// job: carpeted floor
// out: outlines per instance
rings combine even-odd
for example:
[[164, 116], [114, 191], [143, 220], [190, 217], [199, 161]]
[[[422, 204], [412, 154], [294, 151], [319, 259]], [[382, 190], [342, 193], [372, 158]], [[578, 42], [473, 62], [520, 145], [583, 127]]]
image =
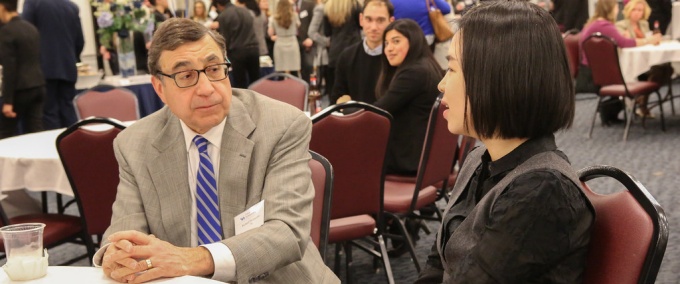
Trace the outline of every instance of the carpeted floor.
[[[677, 115], [672, 116], [669, 102], [664, 105], [666, 112], [666, 132], [660, 131], [660, 118], [648, 121], [646, 130], [642, 128], [639, 123], [633, 125], [627, 142], [622, 142], [623, 126], [602, 127], [597, 120], [592, 139], [588, 139], [586, 134], [590, 125], [596, 102], [594, 97], [580, 94], [577, 98], [575, 122], [571, 129], [557, 134], [557, 144], [570, 158], [574, 167], [578, 169], [591, 165], [602, 164], [614, 166], [631, 173], [641, 181], [664, 208], [670, 225], [670, 235], [664, 259], [656, 283], [680, 283], [680, 195], [674, 191], [680, 184], [680, 161], [677, 157], [680, 147], [680, 99], [676, 99]], [[382, 269], [374, 271], [372, 258], [362, 251], [354, 249], [353, 278], [356, 283], [387, 283]], [[397, 283], [412, 283], [417, 276], [416, 270], [407, 254], [400, 257], [390, 259], [394, 277]], [[50, 250], [50, 264], [54, 265], [74, 256], [85, 252], [84, 247], [73, 245], [64, 245]], [[434, 239], [434, 234], [426, 235], [421, 232], [421, 238], [417, 243], [418, 260], [423, 265]], [[622, 188], [615, 183], [599, 181], [591, 184], [596, 190], [606, 193]], [[435, 221], [426, 223], [433, 232], [439, 228]], [[329, 264], [332, 268], [333, 246], [329, 246]], [[676, 83], [674, 87], [674, 94], [680, 94], [680, 85]], [[82, 260], [74, 265], [89, 265], [88, 260]], [[659, 117], [658, 108], [652, 111]]]

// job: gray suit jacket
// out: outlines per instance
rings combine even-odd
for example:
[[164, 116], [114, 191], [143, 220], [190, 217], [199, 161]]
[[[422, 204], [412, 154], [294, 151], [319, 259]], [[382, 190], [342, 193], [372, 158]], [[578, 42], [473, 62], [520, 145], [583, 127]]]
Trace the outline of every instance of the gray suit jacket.
[[[310, 139], [311, 122], [303, 113], [288, 105], [247, 90], [234, 89], [230, 110], [224, 130], [221, 147], [218, 189], [224, 242], [234, 254], [238, 283], [340, 283], [325, 265], [309, 236], [314, 191], [310, 179], [308, 144]], [[120, 180], [111, 223], [103, 239], [112, 233], [123, 230], [134, 230], [152, 234], [177, 246], [190, 247], [190, 217], [191, 199], [188, 181], [188, 165], [186, 148], [179, 119], [167, 107], [135, 123], [119, 134], [114, 143], [115, 154], [119, 164]], [[235, 236], [233, 218], [261, 200], [265, 201], [265, 225]]]

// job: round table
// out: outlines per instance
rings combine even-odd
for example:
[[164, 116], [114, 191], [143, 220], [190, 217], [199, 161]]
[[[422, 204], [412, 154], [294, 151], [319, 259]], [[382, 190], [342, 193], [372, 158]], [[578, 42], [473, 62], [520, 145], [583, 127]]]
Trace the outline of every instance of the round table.
[[[0, 269], [0, 283], [17, 283], [46, 284], [61, 283], [80, 284], [103, 283], [119, 283], [105, 276], [101, 268], [89, 267], [63, 266], [49, 266], [47, 270], [47, 275], [42, 278], [29, 281], [11, 281], [4, 270]], [[147, 283], [184, 283], [188, 284], [215, 283], [223, 283], [221, 282], [201, 277], [189, 276], [181, 276], [183, 277], [161, 279], [149, 282]]]

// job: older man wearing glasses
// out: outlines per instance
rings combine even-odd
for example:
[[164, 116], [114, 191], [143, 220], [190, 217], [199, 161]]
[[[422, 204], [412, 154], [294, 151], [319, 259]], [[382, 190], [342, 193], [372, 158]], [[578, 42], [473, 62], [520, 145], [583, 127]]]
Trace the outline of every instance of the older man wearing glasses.
[[111, 224], [104, 236], [104, 244], [95, 257], [95, 265], [101, 265], [106, 275], [117, 281], [138, 283], [160, 278], [186, 275], [205, 276], [225, 282], [252, 283], [339, 283], [338, 279], [325, 265], [309, 236], [313, 193], [310, 177], [308, 147], [311, 129], [310, 120], [299, 110], [250, 91], [231, 88], [228, 76], [229, 62], [226, 57], [224, 38], [189, 19], [170, 19], [160, 26], [154, 37], [149, 53], [149, 68], [155, 90], [167, 106], [159, 111], [135, 123], [120, 134], [114, 144], [120, 172], [120, 181]]

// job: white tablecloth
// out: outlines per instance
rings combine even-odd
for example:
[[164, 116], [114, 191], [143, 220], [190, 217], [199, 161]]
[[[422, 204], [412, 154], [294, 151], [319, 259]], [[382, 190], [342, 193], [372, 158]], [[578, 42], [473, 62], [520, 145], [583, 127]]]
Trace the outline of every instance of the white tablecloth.
[[[43, 284], [65, 283], [76, 284], [110, 283], [111, 284], [118, 283], [106, 277], [101, 269], [102, 268], [86, 267], [56, 266], [49, 266], [45, 277], [31, 281], [23, 282], [19, 281], [15, 282], [10, 280], [4, 270], [0, 269], [0, 283], [20, 283]], [[213, 280], [200, 277], [188, 276], [181, 277], [162, 279], [147, 283], [168, 283], [184, 284], [221, 283]]]
[[637, 76], [649, 70], [651, 66], [664, 63], [673, 62], [680, 62], [680, 42], [676, 41], [666, 41], [668, 42], [663, 42], [659, 45], [647, 45], [630, 48], [622, 48], [619, 57], [620, 64], [623, 75], [624, 81], [629, 82], [633, 82], [637, 81]]
[[[0, 191], [27, 189], [33, 191], [52, 191], [69, 196], [73, 196], [72, 190], [58, 155], [56, 147], [56, 137], [66, 129], [58, 129], [17, 136], [0, 140]], [[100, 130], [111, 127], [107, 125], [100, 125], [96, 126], [88, 126], [89, 130]], [[125, 122], [127, 126], [133, 122]]]
[[117, 87], [123, 87], [135, 85], [150, 84], [151, 80], [151, 75], [139, 75], [131, 76], [127, 78], [123, 78], [119, 75], [113, 76], [107, 76], [102, 80], [98, 79], [102, 76], [98, 74], [94, 75], [79, 75], [76, 84], [76, 89], [81, 90], [88, 89], [95, 86], [99, 84], [106, 84], [111, 85]]

